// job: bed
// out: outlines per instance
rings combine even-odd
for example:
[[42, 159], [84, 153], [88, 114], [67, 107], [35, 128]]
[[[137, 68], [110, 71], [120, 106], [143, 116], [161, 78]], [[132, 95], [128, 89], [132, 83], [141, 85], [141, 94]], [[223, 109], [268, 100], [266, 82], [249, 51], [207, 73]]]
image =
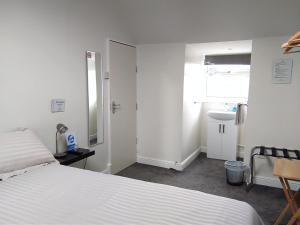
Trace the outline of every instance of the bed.
[[86, 224], [186, 224], [225, 225], [263, 225], [262, 220], [253, 208], [244, 202], [203, 193], [198, 191], [188, 190], [171, 186], [151, 183], [132, 179], [63, 166], [54, 161], [48, 163], [44, 163], [23, 169], [16, 174], [0, 181], [0, 224]]

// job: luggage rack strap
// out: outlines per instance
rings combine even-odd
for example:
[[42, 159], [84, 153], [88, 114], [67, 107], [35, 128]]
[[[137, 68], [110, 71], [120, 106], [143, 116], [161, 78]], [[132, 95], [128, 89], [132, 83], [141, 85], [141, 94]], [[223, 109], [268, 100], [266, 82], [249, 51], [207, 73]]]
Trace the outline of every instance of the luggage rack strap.
[[298, 160], [300, 160], [300, 155], [299, 150], [294, 150], [294, 152]]
[[285, 158], [290, 158], [288, 152], [288, 150], [286, 149], [282, 149], [284, 157]]
[[260, 146], [260, 150], [259, 155], [265, 155], [265, 146]]

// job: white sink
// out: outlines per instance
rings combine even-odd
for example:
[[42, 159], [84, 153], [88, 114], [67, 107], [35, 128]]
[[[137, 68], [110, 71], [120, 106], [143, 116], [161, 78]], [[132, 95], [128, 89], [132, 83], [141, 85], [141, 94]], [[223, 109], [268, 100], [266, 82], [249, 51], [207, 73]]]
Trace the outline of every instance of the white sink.
[[216, 111], [212, 110], [214, 111], [208, 111], [208, 116], [214, 119], [219, 120], [234, 120], [236, 118], [236, 114], [235, 112], [221, 111]]

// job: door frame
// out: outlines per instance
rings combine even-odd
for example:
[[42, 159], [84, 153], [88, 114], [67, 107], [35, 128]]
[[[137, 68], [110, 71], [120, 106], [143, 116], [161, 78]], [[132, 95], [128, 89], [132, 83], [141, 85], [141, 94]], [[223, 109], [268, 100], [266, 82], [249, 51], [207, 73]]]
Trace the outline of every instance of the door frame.
[[111, 146], [111, 97], [110, 78], [110, 43], [111, 41], [117, 43], [129, 46], [130, 47], [138, 48], [133, 44], [116, 39], [112, 38], [107, 38], [106, 41], [106, 59], [107, 57], [106, 64], [106, 71], [103, 77], [104, 79], [108, 81], [108, 86], [107, 84], [108, 90], [107, 98], [108, 100], [108, 106], [106, 110], [107, 110], [108, 128], [107, 127], [108, 139], [107, 137], [108, 143], [108, 158], [107, 167], [105, 171], [105, 173], [107, 173], [111, 174], [111, 165], [112, 167], [111, 155], [112, 151]]

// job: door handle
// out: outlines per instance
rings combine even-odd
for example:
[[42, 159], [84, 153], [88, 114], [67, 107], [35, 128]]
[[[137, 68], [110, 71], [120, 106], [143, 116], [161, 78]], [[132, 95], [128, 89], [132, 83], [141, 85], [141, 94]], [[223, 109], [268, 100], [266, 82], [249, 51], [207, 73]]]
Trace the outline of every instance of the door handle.
[[112, 109], [112, 113], [115, 114], [118, 108], [119, 110], [121, 107], [121, 105], [120, 104], [116, 104], [115, 101], [112, 101], [112, 107], [111, 105]]
[[223, 124], [223, 133], [225, 133], [225, 124]]
[[221, 124], [219, 124], [219, 133], [221, 133]]

